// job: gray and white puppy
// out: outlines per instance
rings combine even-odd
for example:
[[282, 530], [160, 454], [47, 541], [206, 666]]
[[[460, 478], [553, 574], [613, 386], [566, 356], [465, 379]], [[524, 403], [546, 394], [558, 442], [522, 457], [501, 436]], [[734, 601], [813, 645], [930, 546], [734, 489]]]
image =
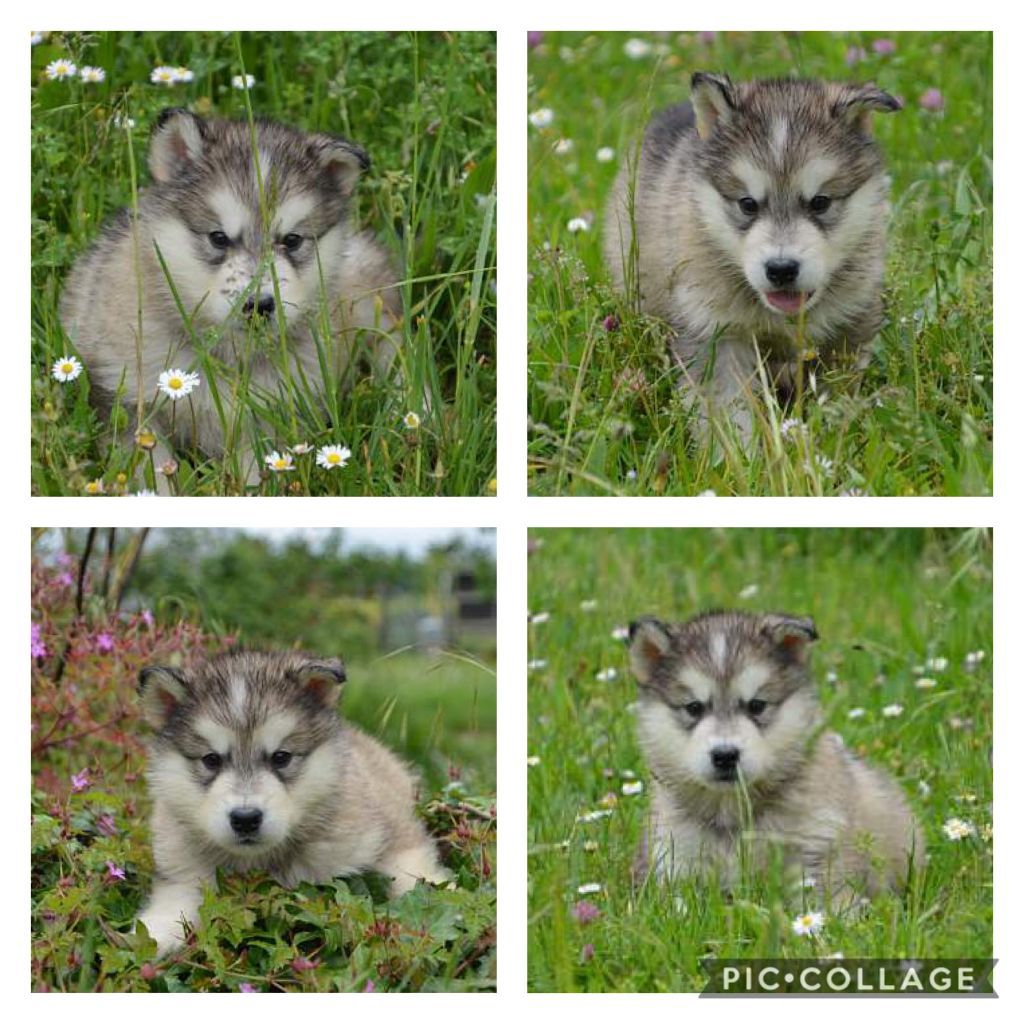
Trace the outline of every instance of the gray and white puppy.
[[143, 711], [154, 732], [149, 749], [147, 776], [153, 805], [151, 826], [155, 869], [153, 893], [140, 917], [162, 956], [184, 942], [183, 921], [195, 926], [204, 885], [214, 885], [216, 869], [267, 871], [286, 887], [371, 870], [390, 876], [393, 896], [411, 889], [419, 878], [438, 883], [447, 878], [432, 840], [415, 814], [416, 779], [408, 767], [381, 744], [339, 717], [336, 704], [346, 674], [340, 661], [297, 653], [235, 652], [221, 655], [187, 670], [160, 666], [142, 670], [140, 682]]
[[692, 76], [691, 99], [656, 114], [647, 128], [637, 159], [623, 162], [608, 208], [604, 235], [605, 261], [619, 290], [638, 295], [641, 310], [668, 321], [675, 332], [670, 351], [682, 371], [682, 384], [705, 435], [709, 418], [717, 412], [732, 420], [744, 440], [750, 438], [752, 422], [746, 393], [758, 388], [758, 353], [782, 399], [798, 386], [801, 362], [812, 357], [825, 366], [865, 363], [865, 348], [881, 326], [889, 182], [870, 124], [872, 112], [898, 110], [900, 102], [877, 87], [808, 80], [763, 80], [734, 84], [727, 76], [700, 72]]
[[[138, 216], [122, 209], [75, 265], [61, 298], [61, 320], [71, 342], [84, 359], [100, 403], [108, 405], [119, 388], [137, 423], [178, 447], [194, 442], [205, 455], [218, 458], [226, 448], [212, 382], [204, 380], [190, 397], [195, 414], [178, 411], [171, 434], [170, 400], [157, 395], [158, 376], [166, 369], [198, 370], [198, 344], [220, 370], [216, 387], [229, 430], [236, 424], [237, 391], [243, 379], [251, 392], [268, 401], [278, 394], [284, 360], [291, 376], [320, 385], [323, 374], [314, 333], [330, 326], [324, 355], [336, 378], [341, 378], [360, 362], [367, 369], [386, 375], [399, 348], [401, 308], [396, 273], [383, 246], [354, 224], [352, 198], [358, 177], [370, 164], [364, 149], [346, 140], [326, 133], [307, 133], [270, 121], [256, 121], [255, 138], [248, 123], [202, 118], [182, 109], [163, 110], [153, 130], [148, 156], [153, 183], [139, 194]], [[242, 423], [240, 442], [247, 480], [257, 480], [257, 459], [248, 446], [249, 427]], [[269, 343], [254, 336], [253, 321], [267, 325], [273, 338]], [[276, 332], [283, 320], [287, 336], [283, 347]]]
[[836, 734], [824, 731], [810, 665], [810, 644], [818, 636], [812, 619], [783, 615], [710, 611], [678, 625], [645, 618], [631, 624], [630, 662], [639, 685], [638, 732], [653, 780], [651, 818], [636, 866], [663, 879], [681, 876], [714, 877], [726, 888], [738, 881], [743, 851], [749, 853], [752, 865], [765, 865], [777, 849], [793, 883], [814, 883], [824, 897], [846, 903], [850, 897], [904, 885], [912, 867], [924, 864], [924, 835], [893, 779], [854, 757]]

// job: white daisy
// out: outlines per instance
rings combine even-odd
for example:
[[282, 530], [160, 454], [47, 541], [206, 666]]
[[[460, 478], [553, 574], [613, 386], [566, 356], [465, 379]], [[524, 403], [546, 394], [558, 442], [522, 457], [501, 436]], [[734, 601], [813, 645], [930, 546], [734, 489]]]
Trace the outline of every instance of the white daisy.
[[159, 390], [175, 401], [187, 396], [201, 383], [199, 374], [178, 369], [170, 369], [161, 373], [158, 382]]
[[796, 917], [792, 923], [792, 927], [795, 934], [803, 936], [808, 935], [814, 935], [821, 931], [824, 925], [824, 915], [820, 912], [807, 912]]
[[538, 766], [541, 762], [541, 758], [537, 755], [532, 755], [527, 757], [527, 767], [533, 767]]
[[43, 32], [31, 32], [31, 45], [36, 46], [45, 40], [47, 33]]
[[528, 615], [528, 621], [533, 624], [544, 624], [550, 620], [550, 612], [545, 611]]
[[150, 77], [150, 83], [164, 85], [169, 87], [179, 82], [178, 72], [177, 68], [166, 66], [157, 66], [152, 71]]
[[567, 224], [567, 230], [571, 233], [575, 233], [588, 231], [590, 226], [587, 220], [582, 217], [576, 217], [569, 220]]
[[650, 54], [652, 49], [651, 44], [643, 39], [631, 38], [624, 45], [624, 51], [626, 55], [632, 59], [640, 59]]
[[610, 682], [615, 680], [618, 674], [615, 668], [607, 668], [596, 673], [595, 679], [600, 682]]
[[175, 70], [177, 77], [177, 81], [181, 83], [185, 83], [193, 81], [194, 77], [194, 73], [188, 68], [183, 66], [179, 66]]
[[541, 108], [528, 114], [528, 119], [531, 125], [538, 128], [547, 127], [554, 121], [554, 112], [549, 108]]
[[972, 836], [976, 835], [976, 829], [974, 825], [968, 821], [958, 818], [950, 818], [942, 826], [946, 838], [952, 841], [959, 841]]
[[903, 706], [897, 703], [893, 703], [882, 708], [881, 712], [884, 717], [897, 717], [903, 713]]
[[101, 478], [96, 480], [90, 481], [85, 485], [85, 493], [90, 496], [95, 495], [101, 495], [105, 493], [105, 488], [103, 479]]
[[581, 895], [589, 895], [598, 893], [602, 891], [602, 887], [601, 883], [591, 882], [582, 884], [577, 887], [577, 893]]
[[72, 61], [67, 58], [58, 58], [47, 65], [45, 71], [48, 78], [52, 80], [58, 80], [70, 78], [76, 75], [77, 67]]
[[621, 791], [624, 796], [630, 796], [639, 795], [643, 790], [643, 782], [639, 780], [624, 782], [621, 788]]
[[593, 823], [604, 818], [611, 816], [613, 812], [609, 809], [601, 809], [583, 813], [577, 815], [575, 821], [579, 824], [586, 824]]
[[303, 455], [308, 453], [313, 450], [313, 446], [307, 443], [303, 442], [292, 446], [289, 450], [295, 455]]
[[560, 138], [555, 144], [553, 148], [556, 155], [563, 155], [567, 154], [573, 150], [573, 140], [566, 138]]
[[864, 708], [858, 707], [852, 709], [847, 713], [847, 717], [852, 720], [863, 718], [867, 711]]
[[328, 445], [320, 448], [316, 457], [316, 464], [328, 470], [335, 468], [344, 468], [352, 454], [351, 450], [341, 445]]
[[116, 114], [113, 119], [113, 123], [115, 127], [125, 130], [130, 130], [136, 126], [136, 120], [130, 117], [122, 114]]
[[233, 88], [240, 90], [249, 90], [255, 85], [255, 78], [251, 73], [244, 76], [238, 75], [233, 76], [231, 82]]
[[628, 641], [630, 637], [630, 632], [628, 627], [624, 626], [618, 626], [613, 629], [611, 633], [611, 638], [620, 641]]
[[964, 659], [964, 667], [969, 671], [974, 671], [985, 659], [987, 653], [983, 650], [977, 650], [968, 653]]
[[410, 430], [417, 430], [421, 424], [421, 418], [415, 411], [409, 411], [403, 416], [402, 421], [405, 427]]
[[274, 472], [285, 472], [295, 470], [292, 454], [288, 453], [283, 454], [275, 450], [263, 458], [269, 469]]
[[923, 677], [916, 680], [915, 687], [922, 690], [935, 688], [937, 685], [937, 681], [933, 678]]
[[63, 383], [75, 380], [81, 374], [83, 367], [79, 360], [74, 356], [70, 356], [66, 355], [57, 360], [53, 365], [51, 369], [51, 373], [55, 380]]
[[596, 156], [597, 161], [601, 163], [605, 163], [613, 161], [615, 158], [615, 150], [611, 147], [606, 146], [598, 149]]
[[79, 71], [79, 76], [82, 81], [86, 83], [99, 83], [105, 81], [105, 70], [99, 67], [83, 66]]

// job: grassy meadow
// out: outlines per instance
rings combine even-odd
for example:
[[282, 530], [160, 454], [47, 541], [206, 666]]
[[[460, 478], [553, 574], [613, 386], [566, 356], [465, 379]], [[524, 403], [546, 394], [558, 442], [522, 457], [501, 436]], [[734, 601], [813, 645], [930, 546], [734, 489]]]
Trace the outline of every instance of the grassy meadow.
[[[992, 489], [992, 51], [988, 33], [740, 33], [582, 34], [534, 33], [529, 59], [529, 487], [537, 495], [694, 495], [713, 490], [718, 495], [987, 495]], [[640, 315], [611, 288], [601, 255], [604, 208], [619, 165], [633, 151], [652, 112], [687, 98], [692, 71], [726, 71], [734, 80], [791, 75], [874, 82], [905, 101], [903, 111], [873, 119], [892, 177], [892, 216], [886, 294], [887, 318], [866, 373], [858, 378], [829, 375], [829, 397], [807, 390], [795, 408], [754, 399], [755, 442], [748, 452], [724, 435], [720, 459], [693, 443], [667, 355], [668, 325]]]
[[[985, 530], [561, 530], [531, 530], [529, 713], [529, 986], [533, 991], [695, 991], [706, 981], [699, 964], [705, 957], [990, 957], [992, 944], [992, 540]], [[648, 879], [633, 887], [630, 869], [646, 817], [648, 778], [635, 738], [631, 710], [636, 695], [620, 630], [642, 614], [676, 621], [713, 606], [812, 615], [820, 634], [812, 661], [828, 726], [840, 733], [851, 750], [893, 775], [924, 828], [929, 857], [925, 874], [904, 896], [879, 895], [860, 914], [826, 914], [820, 931], [802, 936], [793, 927], [798, 914], [822, 912], [812, 891], [795, 895], [774, 872], [745, 878], [730, 895], [683, 879], [665, 888]], [[959, 840], [946, 835], [956, 819], [966, 824]]]
[[[384, 242], [404, 272], [400, 286], [404, 311], [400, 385], [363, 378], [344, 391], [328, 376], [321, 401], [319, 384], [285, 373], [281, 394], [267, 398], [225, 372], [218, 386], [238, 390], [240, 416], [220, 415], [225, 436], [250, 438], [259, 456], [296, 449], [293, 471], [265, 472], [255, 493], [317, 495], [482, 495], [495, 490], [495, 152], [495, 39], [490, 33], [47, 33], [32, 52], [32, 248], [33, 492], [40, 495], [125, 494], [153, 488], [158, 470], [145, 450], [133, 446], [127, 415], [116, 411], [110, 424], [89, 405], [89, 365], [75, 379], [61, 382], [50, 372], [57, 360], [77, 355], [58, 321], [58, 302], [68, 269], [114, 212], [131, 204], [150, 176], [145, 164], [149, 133], [160, 110], [181, 105], [201, 115], [272, 118], [303, 129], [343, 135], [365, 146], [373, 163], [357, 188], [358, 220]], [[247, 492], [234, 449], [218, 460], [185, 451], [167, 482], [172, 494], [228, 495]], [[352, 460], [334, 471], [317, 468], [313, 451], [329, 444], [349, 447]], [[190, 80], [155, 85], [149, 77], [158, 66], [185, 69]], [[46, 68], [64, 57], [80, 70], [71, 77], [51, 79]], [[194, 369], [208, 387], [215, 362], [204, 357]], [[320, 330], [321, 363], [329, 368], [333, 341]], [[256, 79], [249, 91], [231, 84], [243, 71]], [[103, 81], [87, 81], [85, 67], [103, 71]]]
[[496, 688], [492, 657], [472, 657], [460, 651], [404, 652], [374, 657], [364, 653], [346, 660], [348, 679], [341, 695], [340, 712], [416, 767], [421, 779], [418, 809], [456, 883], [452, 888], [422, 885], [390, 901], [383, 881], [372, 874], [285, 889], [264, 874], [221, 874], [217, 891], [207, 891], [194, 937], [181, 952], [158, 960], [153, 941], [134, 933], [134, 922], [152, 886], [153, 865], [148, 820], [151, 804], [144, 777], [147, 730], [136, 693], [139, 670], [149, 664], [175, 664], [240, 643], [263, 647], [292, 645], [267, 623], [260, 632], [247, 632], [182, 613], [182, 602], [126, 600], [120, 610], [111, 607], [106, 579], [117, 581], [132, 553], [125, 547], [108, 564], [95, 558], [86, 574], [81, 601], [76, 595], [82, 552], [34, 558], [32, 582], [32, 911], [31, 987], [33, 991], [232, 992], [492, 991], [496, 984]]

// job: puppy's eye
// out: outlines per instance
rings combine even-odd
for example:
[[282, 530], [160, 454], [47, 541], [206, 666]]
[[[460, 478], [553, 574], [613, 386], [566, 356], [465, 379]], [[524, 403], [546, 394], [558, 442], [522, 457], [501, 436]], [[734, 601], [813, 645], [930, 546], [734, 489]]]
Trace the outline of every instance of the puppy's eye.
[[691, 701], [684, 705], [684, 709], [691, 717], [698, 718], [704, 713], [705, 707], [704, 703], [700, 701]]
[[270, 760], [273, 767], [279, 769], [286, 767], [291, 761], [293, 756], [290, 752], [283, 750], [276, 750], [271, 756]]
[[209, 233], [208, 238], [212, 245], [216, 248], [222, 250], [228, 249], [231, 245], [231, 241], [228, 235], [224, 231], [217, 230]]
[[223, 762], [222, 756], [216, 753], [212, 752], [204, 755], [201, 759], [204, 766], [211, 771], [216, 771], [222, 766]]
[[301, 246], [304, 240], [302, 236], [296, 233], [289, 233], [282, 238], [281, 242], [289, 252], [293, 252]]
[[747, 196], [738, 199], [738, 205], [740, 210], [744, 215], [752, 217], [758, 213], [759, 209], [759, 205], [757, 201], [751, 197]]
[[767, 707], [767, 704], [765, 700], [755, 698], [748, 701], [747, 704], [747, 711], [751, 716], [756, 717], [764, 713]]
[[832, 203], [832, 198], [826, 195], [818, 194], [811, 199], [809, 205], [810, 211], [816, 214], [821, 214], [827, 211], [830, 207]]

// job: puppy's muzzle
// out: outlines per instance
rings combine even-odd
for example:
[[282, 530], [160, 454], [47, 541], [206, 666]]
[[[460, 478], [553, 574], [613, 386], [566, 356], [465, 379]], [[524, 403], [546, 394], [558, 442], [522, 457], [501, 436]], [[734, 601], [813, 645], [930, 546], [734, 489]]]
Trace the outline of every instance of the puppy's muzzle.
[[243, 305], [242, 310], [245, 315], [250, 317], [257, 316], [267, 318], [273, 314], [275, 307], [275, 301], [273, 295], [268, 295], [259, 298], [258, 301], [250, 296]]
[[740, 758], [740, 751], [738, 747], [730, 745], [721, 745], [713, 748], [709, 753], [716, 779], [723, 781], [732, 781], [736, 779], [738, 766]]
[[253, 839], [259, 831], [263, 818], [263, 812], [255, 808], [236, 808], [230, 812], [229, 819], [232, 829], [240, 839]]

